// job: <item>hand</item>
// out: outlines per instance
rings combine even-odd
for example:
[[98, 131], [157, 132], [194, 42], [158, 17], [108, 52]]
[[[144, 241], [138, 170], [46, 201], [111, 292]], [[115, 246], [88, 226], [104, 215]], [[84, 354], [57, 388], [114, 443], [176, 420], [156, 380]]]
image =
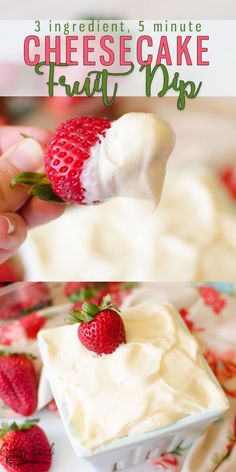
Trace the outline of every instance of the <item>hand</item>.
[[44, 148], [50, 136], [49, 132], [39, 128], [7, 126], [2, 126], [0, 129], [0, 264], [7, 259], [19, 248], [26, 238], [28, 229], [41, 224], [45, 223], [58, 217], [64, 212], [64, 206], [60, 204], [46, 202], [29, 196], [25, 187], [20, 185], [12, 188], [10, 184], [13, 177], [24, 171], [43, 171], [43, 162]]

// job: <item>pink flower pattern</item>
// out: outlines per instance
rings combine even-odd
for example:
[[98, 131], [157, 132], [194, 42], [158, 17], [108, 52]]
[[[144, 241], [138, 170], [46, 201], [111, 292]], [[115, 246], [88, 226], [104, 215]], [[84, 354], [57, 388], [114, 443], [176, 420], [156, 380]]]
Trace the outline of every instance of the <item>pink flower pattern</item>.
[[213, 372], [227, 395], [233, 398], [236, 398], [236, 383], [235, 381], [235, 387], [234, 389], [227, 387], [227, 382], [233, 379], [236, 381], [236, 367], [236, 362], [234, 361], [235, 355], [234, 351], [230, 350], [221, 353], [215, 350], [207, 350], [204, 354], [205, 357]]
[[199, 332], [204, 331], [204, 328], [202, 327], [197, 327], [196, 325], [190, 318], [189, 312], [185, 308], [181, 308], [180, 310], [179, 308], [179, 313], [181, 316], [186, 325], [191, 332]]
[[150, 460], [148, 461], [153, 465], [158, 466], [164, 470], [167, 470], [173, 472], [178, 472], [179, 466], [179, 460], [173, 454], [167, 453], [163, 453], [160, 457], [156, 459]]
[[221, 296], [220, 292], [213, 287], [209, 286], [203, 286], [199, 288], [199, 292], [202, 297], [203, 298], [206, 305], [211, 307], [214, 313], [217, 315], [221, 313], [226, 304], [226, 300]]
[[[223, 326], [222, 315], [225, 314], [228, 322], [230, 317], [230, 326], [234, 325], [236, 334], [236, 298], [234, 292], [221, 293], [219, 289], [211, 285], [207, 285], [196, 288], [200, 297], [203, 301], [203, 305], [198, 303], [199, 299], [188, 306], [179, 308], [179, 312], [186, 325], [193, 335], [196, 335], [204, 354], [205, 358], [226, 394], [233, 402], [230, 408], [230, 416], [227, 416], [227, 423], [223, 419], [221, 427], [219, 424], [211, 425], [210, 431], [220, 427], [225, 428], [225, 441], [222, 441], [222, 433], [220, 436], [220, 442], [215, 445], [215, 453], [209, 452], [214, 469], [208, 469], [216, 471], [220, 470], [220, 466], [224, 463], [224, 471], [232, 472], [232, 463], [229, 462], [228, 468], [226, 467], [236, 444], [236, 338], [235, 334], [235, 348], [232, 348], [232, 335], [231, 342], [227, 344], [227, 338], [224, 333], [223, 341], [220, 344], [219, 339], [215, 341], [215, 346], [211, 334], [212, 318], [209, 324], [209, 307], [213, 316], [217, 316], [214, 323], [215, 328], [220, 330]], [[176, 451], [163, 452], [158, 458], [147, 460], [151, 465], [168, 472], [180, 472], [189, 451], [191, 450], [191, 458], [194, 453], [194, 445], [187, 450], [182, 449], [180, 444]], [[202, 322], [204, 311], [204, 306], [207, 308], [206, 313], [205, 322]], [[198, 326], [198, 313], [201, 320], [201, 326]], [[208, 455], [207, 446], [204, 450], [204, 454]], [[230, 311], [226, 309], [230, 301]], [[195, 468], [197, 472], [203, 472], [199, 468]], [[227, 329], [227, 325], [224, 325], [224, 329]], [[194, 316], [192, 319], [192, 308]], [[220, 314], [220, 321], [218, 317]]]

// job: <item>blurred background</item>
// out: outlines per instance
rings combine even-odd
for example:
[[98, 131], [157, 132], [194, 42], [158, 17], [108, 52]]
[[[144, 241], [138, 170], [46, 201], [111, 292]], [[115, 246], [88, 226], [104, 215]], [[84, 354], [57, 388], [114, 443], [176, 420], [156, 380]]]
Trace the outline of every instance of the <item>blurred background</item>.
[[79, 2], [76, 0], [71, 0], [68, 2], [58, 4], [58, 0], [52, 0], [49, 2], [46, 0], [42, 0], [36, 4], [36, 3], [29, 0], [21, 0], [20, 2], [16, 0], [10, 1], [2, 0], [1, 7], [0, 18], [5, 19], [11, 18], [14, 19], [31, 19], [37, 17], [43, 19], [56, 18], [60, 19], [73, 18], [77, 18], [90, 15], [111, 18], [115, 16], [118, 18], [141, 19], [168, 18], [182, 19], [186, 18], [197, 19], [215, 19], [220, 18], [231, 19], [236, 17], [236, 6], [234, 0], [226, 0], [223, 2], [220, 0], [212, 0], [193, 2], [186, 0], [178, 0], [178, 2], [173, 2], [173, 0], [166, 0], [162, 2], [154, 0], [147, 0], [143, 2], [135, 0], [112, 2], [109, 0], [101, 0], [98, 2], [94, 0], [88, 0], [85, 2]]
[[118, 98], [112, 108], [104, 108], [100, 98], [74, 97], [32, 98], [12, 98], [0, 100], [1, 123], [42, 126], [52, 130], [64, 119], [78, 115], [88, 115], [107, 116], [114, 120], [126, 112], [135, 111], [154, 112], [169, 121], [176, 134], [176, 147], [169, 161], [162, 199], [157, 209], [153, 210], [150, 202], [120, 198], [95, 207], [73, 207], [57, 220], [32, 231], [13, 264], [15, 274], [10, 270], [6, 279], [6, 266], [2, 267], [2, 280], [11, 278], [34, 280], [133, 280], [137, 281], [200, 280], [234, 280], [236, 276], [236, 121], [236, 99], [198, 98], [188, 102], [185, 111], [177, 111], [175, 98]]

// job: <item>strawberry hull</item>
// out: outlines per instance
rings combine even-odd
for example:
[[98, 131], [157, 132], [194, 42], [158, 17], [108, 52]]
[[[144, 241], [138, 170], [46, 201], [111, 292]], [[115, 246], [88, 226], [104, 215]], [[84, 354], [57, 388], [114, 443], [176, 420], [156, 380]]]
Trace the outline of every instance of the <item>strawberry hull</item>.
[[109, 295], [111, 296], [111, 300], [114, 305], [121, 306], [125, 301], [132, 293], [133, 288], [134, 288], [138, 285], [130, 282], [130, 284], [122, 282], [68, 282], [65, 287], [64, 294], [73, 302], [77, 302], [73, 309], [80, 309], [80, 306], [85, 299], [94, 303], [100, 303], [105, 296]]

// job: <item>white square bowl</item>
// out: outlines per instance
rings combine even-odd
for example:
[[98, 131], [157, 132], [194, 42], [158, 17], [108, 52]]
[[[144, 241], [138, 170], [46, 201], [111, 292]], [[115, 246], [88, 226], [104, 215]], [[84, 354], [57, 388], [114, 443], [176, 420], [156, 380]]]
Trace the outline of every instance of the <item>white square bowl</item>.
[[[164, 452], [169, 452], [173, 450], [181, 443], [181, 447], [186, 447], [194, 442], [201, 434], [207, 426], [220, 419], [227, 409], [212, 410], [208, 409], [204, 411], [192, 414], [181, 419], [170, 425], [158, 428], [152, 431], [128, 436], [121, 439], [115, 440], [104, 446], [99, 447], [95, 452], [91, 453], [79, 446], [68, 427], [67, 416], [58, 394], [54, 386], [50, 381], [52, 391], [55, 399], [64, 425], [69, 439], [76, 454], [79, 458], [89, 463], [93, 470], [104, 472], [112, 472], [125, 469], [129, 467], [143, 463], [146, 459], [159, 456]], [[46, 376], [50, 379], [50, 370], [48, 366], [45, 344], [42, 333], [39, 337], [39, 346], [42, 358], [44, 363]], [[202, 355], [203, 363], [208, 374], [211, 379], [221, 391], [221, 388], [219, 384]], [[181, 317], [177, 316], [178, 322], [184, 330], [188, 332], [187, 328]]]

